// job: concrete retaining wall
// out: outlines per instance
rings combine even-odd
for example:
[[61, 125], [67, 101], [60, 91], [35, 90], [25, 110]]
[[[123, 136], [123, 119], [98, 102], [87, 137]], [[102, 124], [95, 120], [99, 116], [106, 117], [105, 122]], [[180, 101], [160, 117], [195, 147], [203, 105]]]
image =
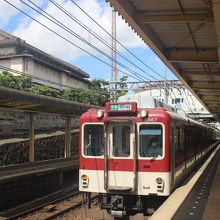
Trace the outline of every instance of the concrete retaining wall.
[[45, 172], [44, 173], [32, 174], [15, 179], [10, 179], [6, 182], [0, 182], [1, 193], [0, 194], [0, 211], [6, 210], [29, 201], [31, 201], [36, 198], [46, 195], [47, 195], [57, 190], [62, 186], [59, 185], [59, 181], [60, 173], [58, 172], [53, 172], [49, 173]]
[[[8, 112], [0, 111], [0, 137], [5, 137], [18, 135], [23, 134], [27, 134], [29, 131], [29, 114], [21, 112]], [[65, 126], [65, 118], [61, 116], [57, 115], [41, 114], [35, 114], [35, 132], [40, 132], [44, 131], [53, 130], [63, 129]], [[71, 124], [72, 128], [78, 128], [79, 126], [79, 118], [80, 117], [76, 116], [72, 118]]]

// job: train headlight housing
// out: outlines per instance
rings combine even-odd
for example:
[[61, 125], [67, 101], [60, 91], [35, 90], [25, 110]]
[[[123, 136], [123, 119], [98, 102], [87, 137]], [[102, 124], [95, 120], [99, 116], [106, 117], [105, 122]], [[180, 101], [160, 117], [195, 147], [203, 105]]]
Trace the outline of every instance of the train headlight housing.
[[145, 110], [141, 110], [139, 113], [140, 117], [142, 118], [146, 118], [147, 116], [147, 111]]
[[157, 177], [159, 178], [156, 178], [157, 187], [157, 191], [163, 191], [164, 189], [165, 182], [164, 181], [161, 177]]
[[104, 116], [104, 111], [100, 109], [98, 111], [97, 109], [96, 116], [99, 120], [100, 119]]
[[82, 184], [83, 187], [88, 187], [89, 181], [89, 177], [85, 174], [84, 174], [81, 176]]
[[156, 179], [157, 184], [162, 184], [163, 183], [163, 179], [159, 177]]

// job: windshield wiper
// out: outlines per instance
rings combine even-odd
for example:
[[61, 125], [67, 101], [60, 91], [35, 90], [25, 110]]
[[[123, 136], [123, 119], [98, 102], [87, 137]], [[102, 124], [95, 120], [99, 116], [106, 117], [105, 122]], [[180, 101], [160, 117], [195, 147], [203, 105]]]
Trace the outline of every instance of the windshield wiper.
[[151, 160], [152, 161], [154, 161], [159, 155], [158, 153], [157, 155], [152, 157]]

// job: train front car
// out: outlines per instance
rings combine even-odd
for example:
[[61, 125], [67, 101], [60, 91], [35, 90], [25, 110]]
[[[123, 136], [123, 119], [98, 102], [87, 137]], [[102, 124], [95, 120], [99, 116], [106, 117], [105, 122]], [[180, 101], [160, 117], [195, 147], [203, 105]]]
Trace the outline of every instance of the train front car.
[[146, 209], [147, 199], [157, 196], [168, 196], [170, 193], [170, 176], [169, 133], [170, 129], [168, 112], [162, 108], [150, 109], [137, 109], [137, 103], [133, 102], [127, 103], [107, 103], [106, 108], [101, 110], [91, 109], [82, 115], [80, 121], [80, 160], [79, 183], [80, 191], [87, 192], [95, 192], [101, 194], [101, 206], [115, 216], [135, 214]]

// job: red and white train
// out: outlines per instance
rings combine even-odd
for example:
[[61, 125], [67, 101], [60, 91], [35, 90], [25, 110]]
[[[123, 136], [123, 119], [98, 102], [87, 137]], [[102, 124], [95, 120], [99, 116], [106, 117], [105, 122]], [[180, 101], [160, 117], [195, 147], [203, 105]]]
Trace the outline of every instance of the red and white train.
[[[90, 109], [80, 117], [80, 158], [79, 181], [79, 189], [83, 192], [92, 192], [99, 193], [101, 198], [101, 207], [108, 210], [112, 215], [126, 215], [141, 212], [146, 209], [146, 204], [149, 199], [169, 196], [192, 169], [207, 153], [213, 147], [215, 140], [215, 130], [195, 121], [177, 114], [162, 107], [138, 108], [136, 102], [110, 102], [102, 109]], [[163, 105], [157, 101], [161, 107]]]

